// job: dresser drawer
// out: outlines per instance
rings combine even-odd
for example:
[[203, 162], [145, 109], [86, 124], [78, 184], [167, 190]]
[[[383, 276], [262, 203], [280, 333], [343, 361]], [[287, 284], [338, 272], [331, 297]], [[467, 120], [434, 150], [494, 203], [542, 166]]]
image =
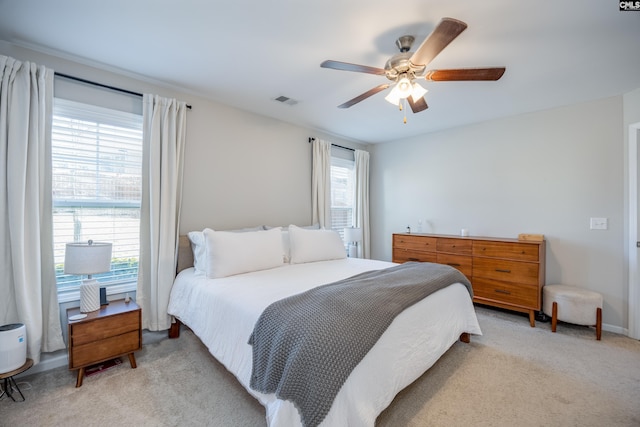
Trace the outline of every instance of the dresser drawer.
[[416, 236], [402, 235], [393, 235], [393, 247], [398, 248], [419, 251], [435, 252], [436, 250], [437, 238], [433, 237]]
[[401, 249], [393, 248], [393, 262], [402, 263], [410, 261], [427, 262], [437, 262], [437, 257], [435, 252], [425, 252], [406, 249]]
[[452, 253], [464, 255], [472, 255], [472, 241], [468, 240], [448, 238], [437, 238], [437, 251], [440, 252]]
[[140, 331], [136, 330], [120, 335], [114, 336], [95, 342], [79, 345], [75, 344], [72, 348], [70, 354], [71, 359], [68, 368], [73, 369], [84, 365], [97, 363], [101, 361], [107, 360], [123, 354], [130, 353], [141, 349]]
[[539, 246], [535, 244], [508, 242], [478, 241], [473, 241], [473, 256], [482, 256], [535, 262], [539, 261]]
[[539, 289], [537, 286], [517, 284], [488, 279], [473, 277], [472, 284], [474, 294], [474, 298], [485, 299], [502, 303], [511, 304], [536, 310], [540, 308], [539, 303]]
[[138, 310], [107, 318], [102, 318], [72, 325], [69, 339], [73, 341], [73, 345], [76, 346], [91, 342], [96, 341], [115, 336], [131, 331], [138, 331], [139, 327], [140, 310]]
[[500, 259], [484, 258], [477, 257], [473, 259], [473, 270], [472, 274], [474, 279], [477, 277], [524, 284], [534, 285], [538, 286], [539, 280], [538, 274], [539, 272], [539, 266], [537, 263], [512, 261]]
[[437, 263], [444, 264], [451, 266], [457, 269], [463, 273], [470, 280], [472, 276], [472, 260], [471, 256], [457, 255], [438, 253], [437, 256]]

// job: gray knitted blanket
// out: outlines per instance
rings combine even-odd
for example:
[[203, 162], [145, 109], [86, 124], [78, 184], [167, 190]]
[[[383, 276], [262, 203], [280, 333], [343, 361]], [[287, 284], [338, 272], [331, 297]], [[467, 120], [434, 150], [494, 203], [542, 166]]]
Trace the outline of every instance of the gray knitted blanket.
[[472, 296], [471, 285], [464, 275], [452, 267], [439, 264], [410, 262], [382, 270], [370, 271], [333, 283], [321, 286], [276, 302], [267, 307], [258, 320], [249, 341], [253, 348], [253, 364], [250, 385], [252, 389], [265, 393], [275, 393], [278, 398], [292, 401], [299, 411], [304, 426], [317, 426], [325, 418], [338, 392], [351, 372], [373, 346], [399, 313], [434, 292], [456, 282], [464, 283]]

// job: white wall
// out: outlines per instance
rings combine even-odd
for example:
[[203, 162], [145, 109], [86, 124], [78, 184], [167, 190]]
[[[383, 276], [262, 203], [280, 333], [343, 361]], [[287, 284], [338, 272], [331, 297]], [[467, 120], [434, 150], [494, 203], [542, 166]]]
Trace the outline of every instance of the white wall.
[[[601, 292], [604, 297], [603, 322], [621, 330], [627, 327], [627, 276], [624, 255], [624, 144], [622, 96], [577, 105], [487, 122], [385, 144], [374, 145], [371, 150], [371, 185], [373, 258], [391, 259], [391, 233], [404, 231], [408, 224], [415, 230], [420, 219], [426, 220], [425, 232], [457, 235], [462, 227], [469, 228], [471, 235], [516, 238], [519, 233], [542, 233], [547, 240], [546, 283], [573, 284]], [[589, 217], [606, 217], [609, 222], [609, 230], [589, 230]]]

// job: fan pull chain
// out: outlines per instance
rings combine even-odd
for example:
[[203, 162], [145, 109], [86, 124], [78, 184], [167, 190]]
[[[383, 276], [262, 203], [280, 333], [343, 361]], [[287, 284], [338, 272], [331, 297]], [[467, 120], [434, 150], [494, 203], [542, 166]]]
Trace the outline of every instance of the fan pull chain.
[[[404, 112], [404, 116], [403, 123], [405, 124], [407, 123], [406, 112], [406, 105], [404, 105], [404, 109], [403, 107]], [[403, 104], [406, 104], [406, 98], [404, 98], [402, 102]]]

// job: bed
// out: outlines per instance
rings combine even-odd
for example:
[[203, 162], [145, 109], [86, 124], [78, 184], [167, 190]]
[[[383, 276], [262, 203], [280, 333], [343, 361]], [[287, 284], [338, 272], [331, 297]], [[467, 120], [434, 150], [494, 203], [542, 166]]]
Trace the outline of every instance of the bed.
[[[177, 321], [170, 334], [176, 337], [180, 322], [190, 328], [206, 346], [212, 355], [234, 374], [243, 387], [265, 407], [267, 424], [272, 427], [301, 426], [303, 422], [297, 407], [291, 401], [280, 399], [273, 393], [262, 393], [251, 388], [253, 348], [249, 341], [258, 320], [268, 306], [285, 298], [365, 272], [386, 270], [398, 265], [390, 262], [345, 257], [341, 241], [326, 230], [307, 230], [291, 226], [281, 230], [249, 230], [244, 233], [204, 231], [190, 233], [190, 240], [181, 236], [177, 274], [171, 293], [168, 311]], [[481, 333], [468, 289], [461, 283], [453, 283], [408, 307], [397, 316], [349, 375], [337, 393], [326, 415], [322, 419], [321, 426], [373, 426], [377, 417], [391, 402], [398, 392], [421, 376], [459, 339], [468, 343], [469, 335]], [[280, 262], [273, 255], [268, 261], [263, 253], [280, 250]], [[263, 243], [269, 232], [269, 243]], [[210, 265], [218, 263], [217, 271]]]

